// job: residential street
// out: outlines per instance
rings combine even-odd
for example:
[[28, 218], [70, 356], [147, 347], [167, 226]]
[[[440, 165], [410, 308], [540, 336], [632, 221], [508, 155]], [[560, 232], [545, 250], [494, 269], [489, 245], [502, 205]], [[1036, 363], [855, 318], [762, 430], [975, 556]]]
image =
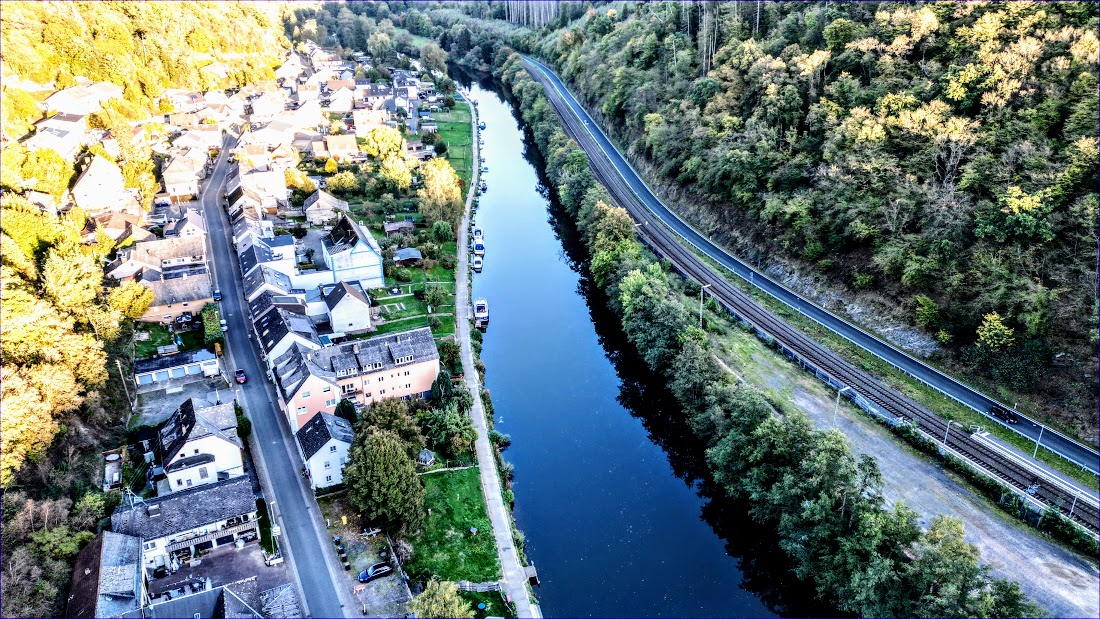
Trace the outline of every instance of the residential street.
[[228, 151], [236, 144], [235, 138], [230, 137], [202, 193], [201, 203], [207, 226], [214, 285], [222, 291], [221, 309], [230, 329], [226, 334], [226, 368], [231, 374], [235, 368], [244, 368], [250, 380], [237, 388], [238, 399], [253, 423], [254, 445], [259, 448], [255, 456], [275, 525], [281, 526], [280, 545], [299, 586], [303, 608], [308, 617], [344, 617], [346, 609], [354, 609], [349, 592], [335, 583], [341, 582], [331, 570], [338, 564], [333, 547], [310, 490], [304, 481], [293, 437], [277, 409], [273, 389], [251, 340], [240, 290], [241, 278], [228, 236], [229, 225], [227, 217], [220, 204], [227, 168]]

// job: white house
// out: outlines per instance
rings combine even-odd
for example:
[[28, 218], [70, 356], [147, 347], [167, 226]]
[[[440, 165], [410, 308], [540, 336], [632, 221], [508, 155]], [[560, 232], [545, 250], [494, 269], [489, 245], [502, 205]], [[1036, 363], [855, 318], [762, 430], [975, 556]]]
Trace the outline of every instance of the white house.
[[54, 150], [66, 160], [72, 162], [84, 144], [87, 128], [84, 116], [62, 113], [40, 121], [35, 126], [35, 134], [24, 143], [29, 150], [36, 151], [44, 149]]
[[323, 294], [325, 304], [327, 308], [330, 325], [333, 331], [350, 334], [358, 333], [371, 330], [370, 311], [370, 302], [368, 297], [358, 288], [346, 282], [341, 282]]
[[306, 199], [303, 206], [305, 215], [309, 225], [320, 226], [334, 219], [342, 212], [346, 212], [350, 206], [346, 201], [340, 200], [323, 190], [318, 190]]
[[[266, 361], [269, 367], [273, 367], [277, 359], [296, 344], [307, 349], [318, 349], [322, 346], [315, 327], [305, 314], [304, 302], [298, 307], [299, 311], [294, 311], [281, 304], [276, 304], [274, 300], [280, 298], [264, 292], [249, 305], [253, 320], [253, 325]], [[291, 296], [288, 300], [297, 304], [301, 302], [297, 299]]]
[[352, 220], [345, 214], [341, 214], [338, 221], [330, 232], [322, 240], [322, 250], [324, 263], [332, 274], [331, 283], [358, 280], [365, 289], [375, 288], [384, 286], [381, 251], [376, 241], [371, 234], [362, 230], [361, 226]]
[[124, 502], [111, 516], [112, 531], [142, 539], [143, 565], [148, 569], [170, 565], [175, 556], [181, 553], [193, 557], [195, 552], [234, 543], [239, 536], [258, 536], [257, 506], [250, 476], [241, 475], [218, 483], [203, 485], [142, 501]]
[[314, 489], [326, 487], [341, 483], [343, 479], [343, 469], [347, 461], [348, 451], [354, 436], [352, 425], [345, 419], [323, 412], [314, 415], [296, 434], [302, 457], [308, 471], [311, 484]]
[[45, 100], [47, 110], [84, 116], [100, 111], [103, 102], [115, 98], [123, 98], [123, 88], [116, 84], [108, 82], [95, 82], [82, 84], [56, 92]]
[[206, 233], [204, 220], [197, 210], [188, 207], [181, 218], [172, 220], [164, 226], [163, 233], [166, 238], [179, 237], [183, 238], [194, 237], [205, 238]]
[[168, 481], [166, 492], [173, 492], [201, 485], [209, 484], [244, 474], [242, 454], [242, 443], [236, 432], [237, 426], [233, 401], [222, 404], [198, 408], [192, 398], [185, 401], [157, 430], [157, 455]]
[[99, 155], [95, 155], [78, 178], [72, 190], [73, 200], [90, 216], [95, 217], [110, 211], [119, 212], [128, 212], [128, 209], [119, 209], [125, 202], [134, 200], [126, 188], [122, 172], [116, 164]]

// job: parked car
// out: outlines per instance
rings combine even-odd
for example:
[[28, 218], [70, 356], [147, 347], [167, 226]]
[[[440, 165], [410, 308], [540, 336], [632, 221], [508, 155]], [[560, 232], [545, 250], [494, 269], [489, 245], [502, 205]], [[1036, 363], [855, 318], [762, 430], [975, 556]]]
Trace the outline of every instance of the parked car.
[[227, 322], [223, 319], [221, 320], [220, 321], [220, 326], [223, 333], [228, 331], [228, 326]]
[[358, 574], [358, 579], [360, 583], [366, 583], [378, 578], [384, 577], [393, 573], [393, 569], [388, 563], [382, 562], [370, 566]]
[[222, 296], [220, 292], [220, 289], [215, 289], [213, 293], [213, 300], [217, 302], [219, 302], [222, 300]]
[[235, 372], [235, 379], [238, 384], [245, 384], [247, 381], [247, 375], [243, 369], [238, 368]]

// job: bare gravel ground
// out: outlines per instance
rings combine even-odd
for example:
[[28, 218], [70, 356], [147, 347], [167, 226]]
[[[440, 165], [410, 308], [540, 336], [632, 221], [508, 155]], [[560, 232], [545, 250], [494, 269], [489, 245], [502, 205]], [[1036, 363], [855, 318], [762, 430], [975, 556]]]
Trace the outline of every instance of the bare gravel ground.
[[[980, 549], [982, 560], [991, 566], [993, 575], [1018, 582], [1030, 598], [1046, 607], [1052, 617], [1100, 617], [1100, 574], [1095, 563], [1043, 538], [999, 510], [961, 484], [956, 477], [899, 442], [897, 438], [846, 401], [841, 401], [836, 418], [837, 429], [847, 436], [853, 452], [874, 455], [882, 472], [886, 501], [902, 501], [920, 515], [922, 525], [926, 526], [935, 514], [945, 514], [965, 523], [966, 539]], [[790, 362], [764, 347], [755, 337], [737, 332], [723, 338], [723, 361], [739, 378], [770, 393], [776, 401], [785, 402], [805, 412], [819, 428], [830, 428], [833, 422], [835, 392]]]

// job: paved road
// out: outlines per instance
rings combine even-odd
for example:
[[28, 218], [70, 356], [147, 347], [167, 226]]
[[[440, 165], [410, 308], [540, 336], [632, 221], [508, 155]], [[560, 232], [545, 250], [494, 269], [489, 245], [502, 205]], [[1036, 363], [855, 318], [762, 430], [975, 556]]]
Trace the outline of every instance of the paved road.
[[1001, 424], [1035, 441], [1041, 437], [1041, 444], [1057, 452], [1086, 469], [1100, 473], [1100, 453], [1076, 441], [1021, 415], [1019, 424], [1008, 425], [987, 414], [996, 400], [925, 364], [893, 346], [807, 300], [738, 259], [687, 224], [657, 198], [598, 125], [572, 95], [557, 75], [546, 66], [531, 58], [523, 58], [542, 71], [574, 112], [585, 124], [589, 132], [622, 177], [653, 215], [698, 249], [739, 276], [775, 298], [892, 365], [954, 399], [986, 415], [993, 422]]
[[271, 491], [267, 497], [269, 507], [282, 529], [279, 541], [290, 566], [296, 571], [300, 590], [304, 597], [304, 608], [312, 617], [345, 617], [344, 604], [340, 600], [348, 596], [332, 573], [335, 563], [333, 547], [324, 528], [311, 492], [304, 484], [299, 462], [287, 424], [273, 403], [273, 392], [251, 341], [240, 289], [240, 274], [229, 241], [229, 224], [224, 211], [219, 204], [226, 173], [226, 154], [236, 141], [230, 137], [215, 169], [203, 190], [201, 201], [211, 248], [212, 271], [223, 296], [221, 308], [229, 327], [226, 337], [228, 352], [226, 363], [230, 375], [237, 368], [245, 369], [250, 381], [237, 390], [238, 399], [252, 421], [259, 467], [266, 471], [266, 480]]
[[[479, 464], [480, 481], [502, 569], [504, 591], [515, 605], [517, 618], [542, 617], [539, 607], [531, 602], [526, 586], [527, 578], [515, 548], [511, 530], [511, 515], [503, 502], [500, 481], [488, 432], [485, 412], [480, 396], [482, 386], [475, 366], [470, 339], [471, 320], [469, 290], [469, 270], [468, 266], [471, 204], [477, 192], [480, 165], [475, 165], [462, 221], [458, 233], [458, 261], [456, 269], [456, 335], [460, 344], [462, 365], [466, 384], [474, 396], [471, 420], [477, 432], [476, 450]], [[477, 120], [477, 110], [471, 105], [471, 129], [475, 134], [473, 141], [473, 161], [478, 162], [478, 144], [474, 127]]]

